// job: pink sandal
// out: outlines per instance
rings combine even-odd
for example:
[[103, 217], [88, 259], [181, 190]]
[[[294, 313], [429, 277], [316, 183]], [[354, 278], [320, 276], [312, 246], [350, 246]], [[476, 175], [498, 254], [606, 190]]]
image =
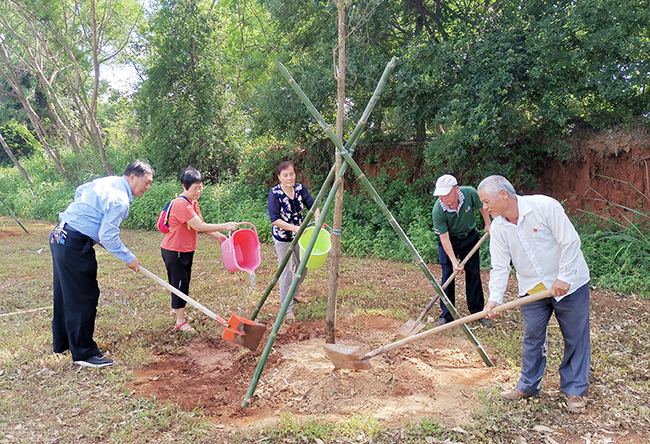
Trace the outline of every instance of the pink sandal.
[[180, 324], [176, 323], [174, 327], [174, 330], [179, 330], [183, 332], [192, 331], [196, 330], [195, 329], [185, 321], [186, 322], [184, 322]]

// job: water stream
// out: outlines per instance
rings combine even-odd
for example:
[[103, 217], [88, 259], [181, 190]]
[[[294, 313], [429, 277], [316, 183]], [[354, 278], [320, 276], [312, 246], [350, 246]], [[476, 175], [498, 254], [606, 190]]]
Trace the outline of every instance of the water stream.
[[250, 281], [250, 286], [247, 294], [245, 300], [248, 300], [248, 296], [249, 298], [256, 285], [256, 276], [254, 271], [252, 271], [249, 273]]

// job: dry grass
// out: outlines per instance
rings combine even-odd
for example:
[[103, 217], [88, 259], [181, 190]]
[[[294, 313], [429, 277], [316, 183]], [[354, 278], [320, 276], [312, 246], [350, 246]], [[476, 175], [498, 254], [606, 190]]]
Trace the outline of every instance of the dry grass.
[[[119, 363], [106, 369], [79, 369], [71, 365], [70, 356], [51, 353], [50, 308], [0, 318], [0, 443], [103, 442], [126, 443], [216, 442], [303, 442], [299, 431], [291, 438], [260, 440], [260, 436], [224, 435], [199, 411], [190, 411], [133, 396], [133, 370], [163, 354], [181, 353], [189, 337], [172, 333], [168, 293], [143, 275], [136, 275], [108, 253], [97, 250], [101, 296], [95, 336], [105, 352]], [[496, 389], [483, 394], [484, 409], [474, 415], [483, 428], [481, 442], [547, 442], [534, 426], [573, 429], [582, 442], [650, 443], [649, 407], [650, 401], [650, 300], [626, 299], [595, 291], [592, 304], [592, 337], [593, 357], [591, 387], [588, 396], [591, 409], [588, 415], [569, 415], [557, 406], [562, 401], [556, 369], [561, 358], [561, 338], [557, 328], [551, 328], [549, 369], [542, 397], [512, 405], [498, 401]], [[338, 314], [343, 317], [356, 312], [374, 313], [381, 312], [405, 320], [417, 316], [421, 302], [432, 296], [430, 285], [416, 266], [379, 260], [346, 258], [342, 263]], [[31, 234], [25, 236], [10, 218], [0, 218], [0, 254], [4, 260], [0, 272], [0, 314], [51, 306], [51, 259], [47, 242], [51, 223], [25, 222]], [[196, 255], [191, 295], [224, 317], [232, 313], [250, 314], [276, 269], [275, 255], [270, 246], [264, 245], [255, 291], [246, 299], [250, 281], [243, 273], [230, 274], [222, 267], [218, 243], [202, 236]], [[519, 363], [521, 320], [517, 312], [502, 316], [498, 328], [482, 330], [481, 341], [495, 361], [516, 367]], [[123, 239], [149, 270], [164, 278], [165, 274], [159, 251], [160, 233], [125, 230]], [[314, 301], [297, 312], [299, 319], [322, 318], [325, 309], [327, 267], [312, 273], [303, 286], [303, 295]], [[428, 422], [398, 430], [386, 430], [374, 442], [422, 442], [434, 427]], [[199, 312], [192, 311], [199, 334], [217, 337], [221, 328]], [[260, 316], [271, 320], [279, 307], [277, 292], [273, 292]], [[611, 441], [598, 441], [605, 431], [613, 433]]]

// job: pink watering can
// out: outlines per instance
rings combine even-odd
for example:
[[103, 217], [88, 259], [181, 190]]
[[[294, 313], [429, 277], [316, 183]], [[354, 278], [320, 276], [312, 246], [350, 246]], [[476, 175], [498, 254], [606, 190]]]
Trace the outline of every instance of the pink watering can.
[[240, 225], [245, 224], [250, 225], [253, 229], [244, 228], [229, 233], [229, 237], [221, 244], [222, 257], [225, 268], [232, 273], [239, 271], [244, 271], [250, 275], [254, 274], [255, 269], [259, 266], [261, 261], [260, 250], [260, 244], [255, 226], [248, 222], [241, 222]]

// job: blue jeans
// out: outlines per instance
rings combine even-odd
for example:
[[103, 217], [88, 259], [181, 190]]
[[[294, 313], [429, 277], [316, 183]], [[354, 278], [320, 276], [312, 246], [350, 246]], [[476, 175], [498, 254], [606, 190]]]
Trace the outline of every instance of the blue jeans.
[[587, 390], [591, 359], [590, 346], [589, 313], [590, 299], [589, 284], [587, 283], [569, 295], [558, 301], [551, 297], [520, 306], [525, 325], [522, 341], [522, 364], [521, 375], [516, 387], [524, 393], [533, 396], [539, 395], [541, 391], [542, 379], [546, 368], [548, 347], [547, 340], [548, 323], [553, 312], [559, 324], [564, 340], [564, 354], [562, 362], [559, 368], [561, 391], [567, 395], [583, 396]]

